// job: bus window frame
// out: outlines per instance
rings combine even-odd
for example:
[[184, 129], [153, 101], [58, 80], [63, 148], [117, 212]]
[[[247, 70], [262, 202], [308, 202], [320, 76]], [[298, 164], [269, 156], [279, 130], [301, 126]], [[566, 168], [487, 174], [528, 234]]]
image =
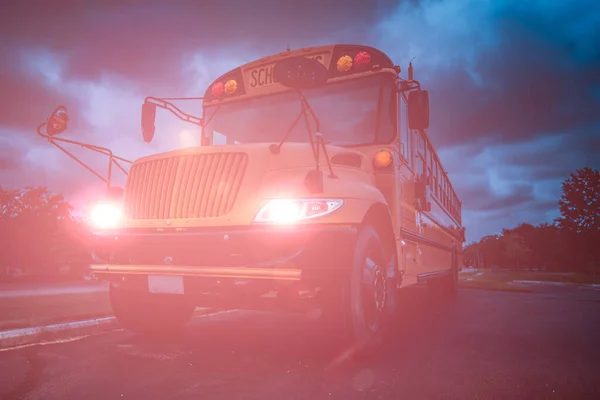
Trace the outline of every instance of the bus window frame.
[[418, 165], [414, 165], [415, 173], [421, 173], [423, 178], [427, 173], [427, 156], [428, 140], [424, 131], [414, 130], [414, 133], [416, 137], [415, 156], [415, 160], [420, 159], [423, 167], [421, 172], [418, 169]]
[[[413, 131], [424, 139], [426, 155], [425, 154], [426, 164], [426, 170], [431, 169], [433, 175], [431, 181], [431, 185], [432, 189], [430, 193], [432, 197], [457, 224], [462, 224], [462, 207], [456, 204], [462, 205], [446, 171], [445, 170], [434, 147], [425, 131]], [[418, 152], [414, 155], [418, 157], [419, 150], [416, 146], [420, 145], [416, 139], [415, 151]], [[430, 166], [429, 160], [432, 160]], [[455, 198], [455, 204], [452, 203]], [[412, 172], [417, 173], [416, 170]]]

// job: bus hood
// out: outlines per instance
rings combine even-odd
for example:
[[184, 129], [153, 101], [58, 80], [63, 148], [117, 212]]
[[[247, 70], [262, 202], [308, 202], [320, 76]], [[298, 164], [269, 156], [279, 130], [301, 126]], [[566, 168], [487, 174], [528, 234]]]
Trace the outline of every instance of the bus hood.
[[[307, 171], [316, 167], [313, 151], [308, 143], [284, 143], [277, 154], [270, 150], [271, 143], [259, 143], [190, 148], [153, 155], [137, 160], [131, 168], [126, 185], [124, 201], [126, 223], [127, 227], [166, 227], [246, 225], [250, 224], [264, 199], [287, 192], [299, 196], [307, 196], [307, 190], [302, 183]], [[372, 170], [371, 164], [362, 153], [335, 146], [326, 146], [331, 161], [339, 160], [332, 167], [341, 178], [350, 173], [353, 179], [361, 178], [367, 180]], [[320, 149], [320, 167], [327, 178], [328, 168], [324, 152]]]

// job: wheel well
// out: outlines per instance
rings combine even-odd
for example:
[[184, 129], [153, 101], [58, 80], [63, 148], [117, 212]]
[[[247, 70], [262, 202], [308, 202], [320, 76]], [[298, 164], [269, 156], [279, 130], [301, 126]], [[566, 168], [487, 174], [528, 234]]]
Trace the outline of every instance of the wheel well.
[[395, 251], [395, 235], [393, 226], [388, 208], [385, 204], [379, 203], [374, 203], [369, 209], [363, 218], [362, 225], [364, 226], [368, 224], [373, 226], [377, 231], [381, 237], [384, 243], [388, 248], [389, 251]]

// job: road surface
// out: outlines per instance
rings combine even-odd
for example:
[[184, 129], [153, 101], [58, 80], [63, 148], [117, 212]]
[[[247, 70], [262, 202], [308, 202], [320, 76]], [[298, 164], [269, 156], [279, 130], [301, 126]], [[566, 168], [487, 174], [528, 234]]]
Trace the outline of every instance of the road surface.
[[193, 321], [179, 339], [169, 342], [147, 342], [128, 332], [118, 331], [64, 343], [35, 346], [0, 352], [0, 398], [7, 399], [370, 399], [600, 399], [600, 291], [542, 286], [537, 293], [514, 293], [463, 289], [453, 305], [428, 300], [421, 289], [406, 290], [402, 298], [405, 309], [402, 320], [383, 354], [367, 360], [346, 360], [334, 338], [315, 337], [313, 330], [298, 317], [254, 312], [234, 312]]
[[103, 292], [108, 290], [108, 286], [106, 283], [98, 282], [71, 282], [73, 283], [29, 284], [0, 284], [0, 298], [12, 298], [19, 297], [40, 296], [66, 294], [77, 294]]

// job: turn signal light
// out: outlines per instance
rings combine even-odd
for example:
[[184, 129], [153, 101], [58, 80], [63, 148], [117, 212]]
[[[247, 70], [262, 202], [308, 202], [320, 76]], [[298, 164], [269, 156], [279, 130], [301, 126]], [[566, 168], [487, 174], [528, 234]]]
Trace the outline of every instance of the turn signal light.
[[379, 150], [374, 156], [373, 162], [375, 167], [378, 168], [385, 168], [392, 164], [393, 162], [393, 156], [391, 152], [387, 150]]

